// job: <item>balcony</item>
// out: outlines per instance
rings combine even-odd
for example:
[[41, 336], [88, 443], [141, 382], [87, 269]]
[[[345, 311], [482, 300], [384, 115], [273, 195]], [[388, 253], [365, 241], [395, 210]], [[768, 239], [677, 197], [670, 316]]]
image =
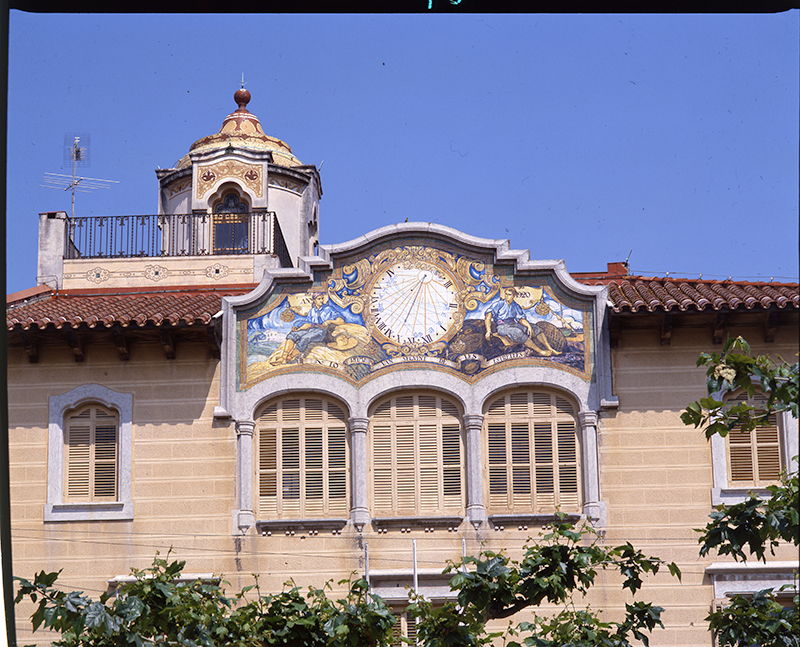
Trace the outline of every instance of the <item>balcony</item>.
[[270, 254], [278, 257], [281, 267], [292, 267], [292, 262], [275, 212], [260, 212], [213, 214], [204, 213], [182, 214], [79, 217], [66, 220], [67, 235], [65, 239], [64, 260], [144, 258], [159, 258]]
[[256, 212], [213, 214], [206, 213], [83, 217], [71, 218], [64, 212], [48, 212], [40, 214], [38, 281], [59, 289], [126, 289], [218, 286], [259, 283], [266, 269], [292, 268], [293, 264], [275, 212]]

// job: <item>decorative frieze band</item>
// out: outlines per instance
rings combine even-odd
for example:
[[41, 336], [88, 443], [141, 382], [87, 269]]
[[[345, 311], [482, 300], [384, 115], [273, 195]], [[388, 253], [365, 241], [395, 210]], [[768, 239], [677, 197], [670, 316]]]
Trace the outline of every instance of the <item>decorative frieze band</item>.
[[141, 278], [154, 282], [159, 282], [168, 278], [197, 276], [209, 278], [217, 281], [226, 278], [230, 275], [252, 275], [252, 268], [247, 267], [239, 268], [234, 268], [218, 263], [214, 263], [204, 267], [190, 268], [169, 268], [156, 264], [144, 266], [141, 270], [132, 269], [118, 270], [113, 270], [99, 266], [82, 272], [64, 273], [64, 280], [83, 280], [97, 284], [101, 284], [114, 279], [126, 279]]

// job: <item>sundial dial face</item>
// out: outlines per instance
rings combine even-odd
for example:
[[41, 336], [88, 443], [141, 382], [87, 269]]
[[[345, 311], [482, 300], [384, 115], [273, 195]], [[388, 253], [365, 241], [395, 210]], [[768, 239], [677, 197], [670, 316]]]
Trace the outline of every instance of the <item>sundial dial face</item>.
[[458, 282], [455, 276], [441, 266], [421, 261], [403, 261], [385, 268], [378, 273], [368, 290], [369, 301], [367, 319], [376, 336], [394, 344], [429, 344], [446, 338], [463, 318], [458, 297]]

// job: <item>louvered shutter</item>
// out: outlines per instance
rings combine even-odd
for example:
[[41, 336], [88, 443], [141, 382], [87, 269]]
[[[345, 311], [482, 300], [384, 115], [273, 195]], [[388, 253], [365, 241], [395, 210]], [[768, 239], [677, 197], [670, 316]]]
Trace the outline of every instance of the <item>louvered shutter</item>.
[[488, 473], [488, 505], [490, 510], [497, 512], [550, 512], [558, 506], [565, 511], [577, 511], [580, 503], [580, 490], [578, 460], [577, 427], [573, 407], [567, 400], [552, 393], [524, 391], [506, 394], [495, 399], [487, 406], [485, 418], [485, 445]]
[[315, 517], [333, 514], [346, 514], [348, 510], [348, 488], [347, 484], [348, 454], [345, 415], [342, 408], [327, 399], [304, 397], [284, 399], [266, 406], [258, 417], [258, 461], [259, 517], [264, 518], [284, 518]]
[[391, 645], [394, 647], [400, 647], [406, 644], [402, 639], [404, 637], [409, 640], [412, 645], [416, 643], [416, 618], [406, 613], [399, 612], [395, 612], [395, 622], [392, 629], [392, 638]]
[[91, 409], [87, 409], [80, 414], [71, 417], [68, 422], [67, 431], [67, 498], [90, 500], [91, 482], [91, 441], [92, 437], [91, 420]]
[[[776, 415], [771, 415], [768, 425], [756, 427], [751, 433], [738, 430], [731, 431], [727, 436], [730, 485], [737, 487], [751, 486], [755, 487], [768, 485], [779, 480], [781, 468], [780, 441]], [[762, 394], [756, 394], [750, 402], [755, 405], [763, 405], [768, 397]], [[731, 403], [748, 401], [747, 394], [743, 392], [730, 399]]]
[[94, 498], [115, 500], [117, 495], [117, 450], [118, 446], [117, 437], [117, 416], [98, 408], [94, 412], [95, 416], [94, 461]]
[[66, 460], [66, 499], [74, 501], [113, 501], [117, 499], [118, 453], [118, 418], [114, 413], [96, 405], [90, 405], [68, 416], [65, 424]]
[[371, 417], [370, 447], [371, 459], [372, 502], [375, 516], [407, 516], [421, 514], [461, 514], [464, 506], [463, 495], [462, 434], [458, 409], [453, 403], [437, 395], [427, 394], [393, 396], [378, 404]]

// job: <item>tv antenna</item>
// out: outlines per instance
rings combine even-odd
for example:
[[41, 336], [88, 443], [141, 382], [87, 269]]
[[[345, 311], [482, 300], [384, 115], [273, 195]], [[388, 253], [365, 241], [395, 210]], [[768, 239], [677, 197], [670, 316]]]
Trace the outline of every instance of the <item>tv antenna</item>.
[[[90, 138], [88, 134], [66, 134], [64, 145], [64, 159], [65, 163], [71, 162], [72, 170], [72, 176], [55, 173], [45, 173], [41, 187], [56, 188], [66, 191], [71, 189], [71, 218], [75, 218], [75, 192], [89, 193], [97, 189], [106, 189], [119, 181], [85, 177], [76, 177], [76, 168], [81, 167], [88, 167], [90, 162], [89, 149]], [[81, 146], [82, 139], [85, 146]]]

